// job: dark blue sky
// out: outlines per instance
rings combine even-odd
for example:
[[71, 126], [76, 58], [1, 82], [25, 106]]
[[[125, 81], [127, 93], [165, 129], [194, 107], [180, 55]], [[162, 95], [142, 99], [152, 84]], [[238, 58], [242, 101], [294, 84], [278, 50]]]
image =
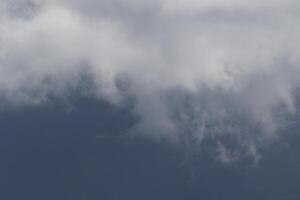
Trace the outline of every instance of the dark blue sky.
[[[289, 136], [285, 142], [289, 146], [279, 145], [274, 145], [263, 152], [263, 157], [257, 166], [237, 162], [229, 164], [223, 164], [204, 153], [187, 152], [186, 148], [163, 141], [157, 141], [147, 138], [129, 137], [126, 132], [137, 120], [127, 109], [123, 108], [116, 109], [106, 103], [87, 97], [75, 97], [72, 103], [73, 109], [69, 110], [60, 102], [51, 101], [47, 105], [19, 109], [8, 109], [2, 112], [0, 119], [1, 133], [0, 198], [7, 200], [90, 200], [151, 200], [155, 199], [170, 200], [180, 200], [184, 199], [197, 200], [201, 199], [208, 200], [251, 200], [296, 200], [300, 199], [299, 187], [300, 183], [300, 161], [299, 152], [300, 136]], [[297, 126], [291, 128], [291, 132], [297, 132]]]

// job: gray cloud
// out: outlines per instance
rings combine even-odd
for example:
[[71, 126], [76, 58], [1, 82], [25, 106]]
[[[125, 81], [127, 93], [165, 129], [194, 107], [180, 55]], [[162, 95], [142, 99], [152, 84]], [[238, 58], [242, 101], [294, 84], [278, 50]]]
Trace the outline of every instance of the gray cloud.
[[[192, 143], [201, 143], [209, 139], [213, 139], [222, 161], [229, 161], [243, 154], [248, 154], [257, 158], [257, 149], [267, 141], [277, 137], [280, 127], [284, 126], [285, 116], [296, 112], [295, 97], [300, 79], [298, 75], [300, 71], [299, 42], [299, 3], [293, 0], [283, 1], [271, 0], [263, 1], [232, 0], [228, 1], [216, 0], [211, 1], [181, 0], [176, 1], [166, 0], [145, 1], [129, 0], [98, 1], [92, 0], [83, 1], [75, 0], [52, 1], [44, 0], [27, 0], [11, 1], [5, 0], [0, 2], [0, 87], [2, 99], [20, 104], [29, 103], [42, 103], [50, 90], [60, 96], [71, 86], [79, 83], [81, 73], [88, 71], [95, 84], [93, 93], [109, 100], [115, 104], [121, 104], [125, 94], [117, 85], [118, 77], [125, 77], [128, 85], [125, 93], [136, 100], [134, 110], [141, 118], [141, 122], [134, 128], [139, 132], [143, 132], [150, 136], [171, 138], [176, 141], [188, 137]], [[228, 147], [227, 137], [234, 143], [233, 147]]]

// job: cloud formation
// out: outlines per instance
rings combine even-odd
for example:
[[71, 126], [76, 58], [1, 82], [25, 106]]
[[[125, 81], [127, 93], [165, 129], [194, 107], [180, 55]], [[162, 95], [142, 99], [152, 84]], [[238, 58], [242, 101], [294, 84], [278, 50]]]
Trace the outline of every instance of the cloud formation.
[[[229, 161], [243, 154], [256, 155], [260, 145], [274, 137], [282, 125], [287, 114], [296, 112], [295, 98], [300, 79], [299, 3], [295, 0], [281, 1], [277, 0], [255, 1], [241, 0], [212, 0], [208, 1], [186, 0], [156, 0], [152, 1], [140, 0], [89, 0], [85, 1], [75, 0], [2, 0], [0, 5], [0, 95], [2, 100], [20, 104], [29, 103], [41, 103], [45, 101], [49, 92], [61, 95], [71, 87], [79, 83], [82, 72], [88, 73], [95, 84], [92, 92], [100, 97], [105, 98], [116, 104], [122, 103], [124, 95], [135, 99], [134, 111], [140, 116], [141, 120], [134, 130], [156, 137], [167, 137], [176, 140], [185, 138], [196, 143], [206, 143], [202, 141], [213, 141], [222, 160]], [[120, 83], [127, 86], [119, 88]]]

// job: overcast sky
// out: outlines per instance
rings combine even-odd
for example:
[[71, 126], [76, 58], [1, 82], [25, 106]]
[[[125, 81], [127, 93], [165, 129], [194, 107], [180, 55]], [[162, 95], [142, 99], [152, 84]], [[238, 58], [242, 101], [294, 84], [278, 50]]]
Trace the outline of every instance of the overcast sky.
[[0, 167], [1, 183], [6, 199], [80, 199], [84, 200], [95, 199], [121, 200], [134, 199], [300, 199], [300, 193], [296, 191], [300, 181], [298, 152], [300, 139], [297, 133], [299, 128], [300, 40], [300, 3], [296, 0], [151, 0], [0, 0], [0, 144], [4, 165]]

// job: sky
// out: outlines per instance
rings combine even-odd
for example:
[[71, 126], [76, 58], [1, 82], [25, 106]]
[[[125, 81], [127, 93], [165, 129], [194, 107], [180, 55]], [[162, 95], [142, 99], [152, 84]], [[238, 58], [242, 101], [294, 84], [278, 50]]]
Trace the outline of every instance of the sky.
[[300, 42], [299, 38], [300, 4], [297, 0], [251, 0], [152, 0], [1, 0], [0, 6], [0, 154], [3, 163], [0, 167], [1, 194], [3, 199], [82, 200], [99, 199], [116, 200], [139, 199], [231, 199], [300, 199], [300, 193], [296, 190], [300, 182], [298, 153], [300, 144], [299, 127]]

